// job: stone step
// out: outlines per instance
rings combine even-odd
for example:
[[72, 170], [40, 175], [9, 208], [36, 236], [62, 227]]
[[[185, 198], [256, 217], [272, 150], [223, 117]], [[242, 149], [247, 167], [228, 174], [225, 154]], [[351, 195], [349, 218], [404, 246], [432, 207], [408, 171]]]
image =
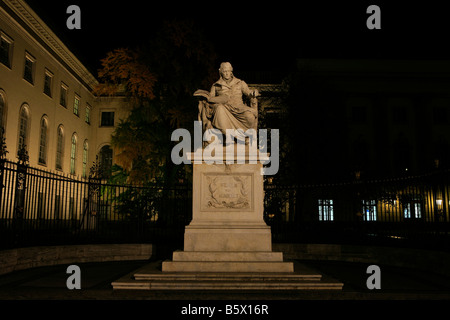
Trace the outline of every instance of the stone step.
[[174, 251], [173, 254], [173, 261], [227, 261], [231, 262], [246, 261], [251, 261], [255, 262], [260, 261], [264, 261], [283, 262], [283, 252], [216, 252], [182, 251]]
[[336, 280], [328, 277], [324, 277], [319, 273], [309, 268], [302, 264], [295, 263], [295, 272], [195, 272], [162, 272], [160, 268], [160, 263], [150, 263], [131, 273], [111, 283], [113, 289], [122, 290], [342, 290], [343, 284]]
[[216, 281], [220, 282], [233, 280], [234, 281], [248, 282], [265, 281], [320, 281], [322, 277], [320, 274], [302, 274], [270, 273], [166, 273], [158, 273], [136, 272], [133, 277], [137, 281], [212, 281]]
[[113, 289], [144, 290], [342, 290], [342, 283], [336, 282], [301, 281], [257, 281], [253, 282], [241, 281], [223, 281], [219, 282], [215, 281], [145, 281], [125, 282], [117, 281], [112, 283]]
[[210, 261], [164, 261], [162, 265], [162, 271], [165, 272], [278, 272], [293, 272], [294, 268], [293, 263], [289, 262], [261, 261], [252, 262], [254, 261], [222, 261], [218, 262]]

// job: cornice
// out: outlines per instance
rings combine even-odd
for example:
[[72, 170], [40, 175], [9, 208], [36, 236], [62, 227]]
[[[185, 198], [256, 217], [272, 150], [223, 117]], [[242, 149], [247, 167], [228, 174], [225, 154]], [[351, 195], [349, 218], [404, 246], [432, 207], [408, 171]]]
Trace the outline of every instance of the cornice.
[[42, 42], [54, 54], [68, 67], [69, 71], [71, 71], [91, 90], [98, 82], [97, 80], [77, 58], [51, 30], [38, 16], [23, 0], [3, 0], [4, 3], [22, 20], [35, 36], [39, 37], [38, 41]]

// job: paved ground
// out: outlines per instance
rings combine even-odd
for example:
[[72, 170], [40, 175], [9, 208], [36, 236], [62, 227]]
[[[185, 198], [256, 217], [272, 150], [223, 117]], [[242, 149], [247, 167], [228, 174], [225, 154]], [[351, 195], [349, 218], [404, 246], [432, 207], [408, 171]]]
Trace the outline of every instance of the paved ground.
[[343, 291], [263, 291], [235, 291], [231, 292], [213, 291], [157, 291], [125, 290], [113, 290], [111, 286], [112, 282], [150, 262], [148, 261], [123, 261], [121, 262], [90, 263], [78, 264], [81, 270], [81, 290], [69, 290], [66, 286], [66, 280], [71, 275], [66, 273], [68, 265], [62, 265], [36, 268], [14, 272], [9, 274], [0, 276], [0, 300], [172, 300], [290, 300], [444, 300], [450, 300], [450, 276], [437, 275], [431, 271], [425, 272], [420, 270], [383, 266], [379, 266], [381, 270], [381, 290], [369, 290], [366, 286], [367, 279], [370, 275], [366, 273], [368, 265], [360, 263], [313, 261], [301, 261], [307, 266], [344, 283]]
[[[214, 318], [240, 318], [226, 312], [245, 312], [243, 317], [247, 319], [264, 317], [268, 319], [292, 318], [292, 314], [298, 314], [299, 319], [310, 311], [316, 314], [333, 316], [342, 313], [349, 317], [359, 318], [368, 316], [384, 318], [386, 314], [395, 315], [396, 311], [399, 316], [416, 315], [430, 309], [429, 301], [433, 310], [446, 309], [450, 298], [450, 277], [412, 269], [381, 266], [381, 290], [369, 290], [366, 286], [368, 264], [354, 263], [314, 261], [301, 261], [308, 267], [344, 283], [343, 291], [235, 291], [231, 292], [213, 291], [145, 291], [113, 290], [111, 286], [112, 282], [150, 262], [148, 261], [124, 261], [122, 262], [90, 263], [78, 264], [81, 270], [81, 290], [69, 290], [66, 286], [66, 280], [70, 275], [66, 273], [68, 265], [42, 267], [14, 272], [0, 277], [0, 307], [2, 311], [11, 310], [18, 316], [35, 318], [41, 313], [46, 319], [77, 318], [128, 318], [132, 315], [158, 314], [166, 315], [168, 319], [186, 319], [184, 312], [190, 312], [189, 317], [193, 319], [209, 317]], [[261, 305], [268, 305], [268, 315], [254, 313], [263, 310]], [[195, 314], [216, 308], [214, 314]], [[252, 306], [244, 311], [242, 305]], [[200, 309], [207, 306], [211, 309]]]

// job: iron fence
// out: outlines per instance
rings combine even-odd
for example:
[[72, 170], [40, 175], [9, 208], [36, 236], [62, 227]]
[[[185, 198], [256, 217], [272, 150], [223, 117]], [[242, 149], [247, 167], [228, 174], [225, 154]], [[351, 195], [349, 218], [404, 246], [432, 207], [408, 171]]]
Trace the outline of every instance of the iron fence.
[[345, 243], [350, 244], [365, 244], [409, 246], [450, 250], [450, 219], [449, 215], [450, 201], [449, 181], [450, 173], [447, 169], [421, 175], [369, 181], [357, 180], [340, 183], [311, 185], [287, 186], [265, 185], [265, 220], [272, 228], [273, 242]]
[[[190, 185], [184, 184], [167, 186], [157, 185], [120, 185], [110, 183], [93, 175], [88, 178], [79, 178], [29, 167], [26, 163], [0, 160], [0, 248], [37, 245], [52, 245], [90, 243], [152, 243], [173, 247], [182, 247], [185, 226], [190, 222], [192, 215], [192, 191]], [[367, 181], [358, 180], [332, 184], [284, 186], [265, 183], [264, 220], [272, 227], [273, 242], [336, 243], [390, 245], [403, 245], [443, 249], [449, 249], [450, 213], [449, 171], [440, 171], [419, 176]]]
[[7, 247], [80, 243], [105, 243], [142, 242], [161, 243], [177, 245], [182, 241], [184, 226], [191, 220], [191, 189], [185, 185], [178, 185], [167, 187], [156, 185], [121, 185], [111, 184], [106, 180], [93, 177], [79, 178], [29, 167], [25, 164], [3, 161], [0, 165], [2, 185], [0, 195], [0, 233], [1, 247]]

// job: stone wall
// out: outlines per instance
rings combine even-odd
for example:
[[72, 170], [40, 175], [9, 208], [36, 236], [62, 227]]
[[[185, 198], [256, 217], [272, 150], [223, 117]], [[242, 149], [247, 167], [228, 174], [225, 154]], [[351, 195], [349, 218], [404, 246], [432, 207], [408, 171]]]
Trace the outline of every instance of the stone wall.
[[155, 247], [151, 244], [95, 244], [93, 245], [77, 245], [59, 246], [33, 247], [13, 249], [0, 251], [0, 274], [5, 274], [13, 271], [37, 267], [64, 264], [92, 262], [122, 261], [125, 260], [146, 260], [152, 257]]

